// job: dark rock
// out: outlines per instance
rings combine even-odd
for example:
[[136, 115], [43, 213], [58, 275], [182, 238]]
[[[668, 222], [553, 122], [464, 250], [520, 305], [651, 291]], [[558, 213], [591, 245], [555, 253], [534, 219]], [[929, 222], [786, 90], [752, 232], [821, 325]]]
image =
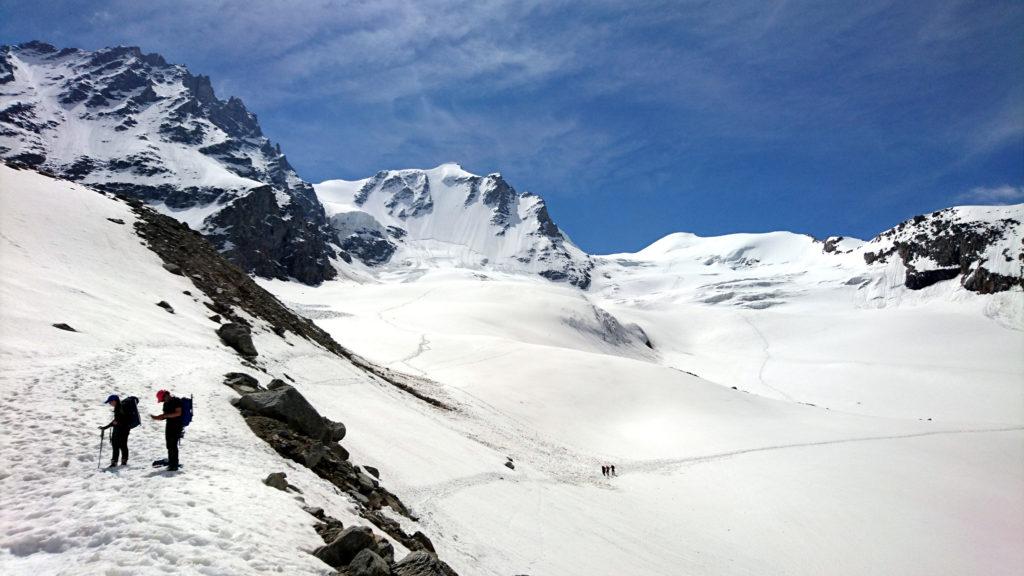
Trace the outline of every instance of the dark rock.
[[241, 394], [247, 394], [260, 391], [261, 388], [257, 379], [247, 374], [238, 372], [233, 372], [225, 374], [224, 384], [229, 386]]
[[322, 444], [317, 443], [312, 445], [302, 452], [301, 459], [304, 465], [311, 469], [316, 467], [320, 462], [330, 451]]
[[213, 315], [208, 318], [208, 319], [216, 323], [220, 323], [222, 319], [220, 315]]
[[240, 408], [262, 416], [272, 418], [288, 424], [314, 440], [320, 440], [326, 437], [327, 431], [323, 419], [316, 410], [296, 389], [289, 385], [285, 385], [273, 390], [248, 394], [242, 397], [239, 406]]
[[511, 470], [513, 470], [516, 468], [515, 467], [512, 461], [506, 461], [503, 465]]
[[361, 472], [359, 472], [356, 477], [361, 491], [364, 495], [372, 492], [375, 488], [379, 487], [379, 483], [367, 475]]
[[345, 566], [351, 562], [359, 552], [374, 545], [374, 538], [370, 528], [363, 526], [355, 526], [346, 529], [339, 534], [336, 539], [328, 544], [317, 549], [313, 554], [329, 565], [336, 568]]
[[56, 323], [51, 325], [58, 329], [71, 332], [79, 332], [69, 325], [65, 323]]
[[243, 356], [250, 357], [254, 357], [258, 355], [253, 343], [249, 327], [240, 324], [232, 323], [227, 323], [220, 326], [217, 331], [222, 341]]
[[267, 386], [268, 390], [275, 390], [282, 387], [287, 385], [285, 382], [279, 379], [273, 379]]
[[168, 303], [165, 301], [161, 301], [156, 304], [156, 305], [164, 309], [168, 312], [172, 314], [174, 314], [174, 310], [172, 306]]
[[310, 507], [306, 506], [308, 507], [303, 507], [303, 510], [318, 519], [323, 520], [325, 517], [325, 513], [323, 509], [319, 507]]
[[356, 554], [348, 566], [351, 576], [390, 576], [390, 570], [387, 562], [376, 553], [368, 547]]
[[375, 478], [379, 480], [380, 476], [378, 469], [372, 466], [364, 465], [363, 468], [366, 472]]
[[262, 483], [282, 491], [286, 491], [288, 489], [289, 485], [286, 480], [286, 474], [282, 472], [270, 473], [267, 478]]
[[953, 279], [960, 275], [961, 272], [959, 268], [950, 268], [920, 271], [908, 268], [905, 280], [905, 286], [910, 289], [915, 290], [922, 289], [942, 281]]
[[394, 562], [394, 548], [390, 541], [384, 538], [380, 538], [374, 548], [375, 552], [383, 559], [390, 564]]
[[314, 528], [324, 541], [326, 543], [330, 543], [337, 539], [340, 534], [345, 530], [344, 526], [342, 522], [332, 517], [325, 515], [322, 523], [315, 524]]
[[113, 223], [121, 225], [124, 225], [125, 223], [122, 219], [112, 218], [107, 218], [107, 220]]
[[428, 552], [434, 553], [435, 549], [432, 543], [428, 537], [420, 531], [416, 531], [412, 536], [412, 539], [418, 542], [422, 545], [423, 549], [430, 551]]
[[340, 442], [346, 435], [347, 430], [344, 424], [340, 422], [335, 422], [324, 417], [324, 424], [328, 431], [328, 439], [332, 442]]
[[396, 563], [392, 566], [392, 572], [393, 576], [449, 576], [455, 573], [449, 567], [438, 559], [434, 554], [421, 550], [412, 552], [400, 561]]

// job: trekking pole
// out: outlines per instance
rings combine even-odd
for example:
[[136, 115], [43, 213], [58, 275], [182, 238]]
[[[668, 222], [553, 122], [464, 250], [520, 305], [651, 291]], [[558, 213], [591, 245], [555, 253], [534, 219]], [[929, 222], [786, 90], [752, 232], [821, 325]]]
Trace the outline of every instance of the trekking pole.
[[102, 468], [102, 454], [105, 435], [105, 428], [101, 428], [101, 440], [99, 446], [98, 464], [98, 468]]

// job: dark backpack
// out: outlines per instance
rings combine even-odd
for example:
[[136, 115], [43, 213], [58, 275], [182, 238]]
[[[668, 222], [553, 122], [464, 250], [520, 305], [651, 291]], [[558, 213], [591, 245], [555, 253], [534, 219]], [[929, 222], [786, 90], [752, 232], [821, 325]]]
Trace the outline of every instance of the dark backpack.
[[138, 409], [138, 397], [130, 396], [121, 401], [123, 409], [123, 412], [127, 418], [127, 424], [130, 429], [141, 425], [141, 421]]
[[188, 398], [181, 398], [182, 409], [181, 422], [183, 428], [189, 426], [193, 418], [193, 400], [191, 396]]

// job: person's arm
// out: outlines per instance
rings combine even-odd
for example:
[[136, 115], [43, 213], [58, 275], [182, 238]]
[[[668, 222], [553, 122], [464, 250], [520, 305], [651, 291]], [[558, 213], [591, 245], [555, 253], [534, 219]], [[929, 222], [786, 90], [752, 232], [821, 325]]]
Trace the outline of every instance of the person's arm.
[[102, 431], [103, 430], [107, 429], [116, 425], [116, 418], [109, 423], [105, 426], [101, 426], [99, 427]]
[[162, 420], [179, 417], [182, 415], [182, 408], [178, 407], [174, 412], [166, 414], [156, 415], [151, 415], [151, 418], [155, 420]]

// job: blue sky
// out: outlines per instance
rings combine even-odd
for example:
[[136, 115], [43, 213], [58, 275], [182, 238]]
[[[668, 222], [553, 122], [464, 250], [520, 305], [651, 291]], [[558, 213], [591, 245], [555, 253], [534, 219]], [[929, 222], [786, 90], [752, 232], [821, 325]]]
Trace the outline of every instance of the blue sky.
[[909, 216], [954, 204], [1024, 202], [1024, 5], [1020, 2], [767, 2], [566, 2], [554, 1], [280, 2], [181, 0], [40, 3], [5, 0], [0, 6], [0, 44], [35, 39], [89, 49], [118, 44], [137, 45], [212, 78], [219, 97], [240, 96], [306, 180], [365, 177], [385, 168], [428, 167], [454, 160], [475, 173], [502, 172], [516, 188], [544, 195], [557, 222], [586, 250], [599, 253], [639, 249], [667, 233], [686, 230], [703, 235], [784, 229], [820, 236], [842, 234], [867, 238]]

